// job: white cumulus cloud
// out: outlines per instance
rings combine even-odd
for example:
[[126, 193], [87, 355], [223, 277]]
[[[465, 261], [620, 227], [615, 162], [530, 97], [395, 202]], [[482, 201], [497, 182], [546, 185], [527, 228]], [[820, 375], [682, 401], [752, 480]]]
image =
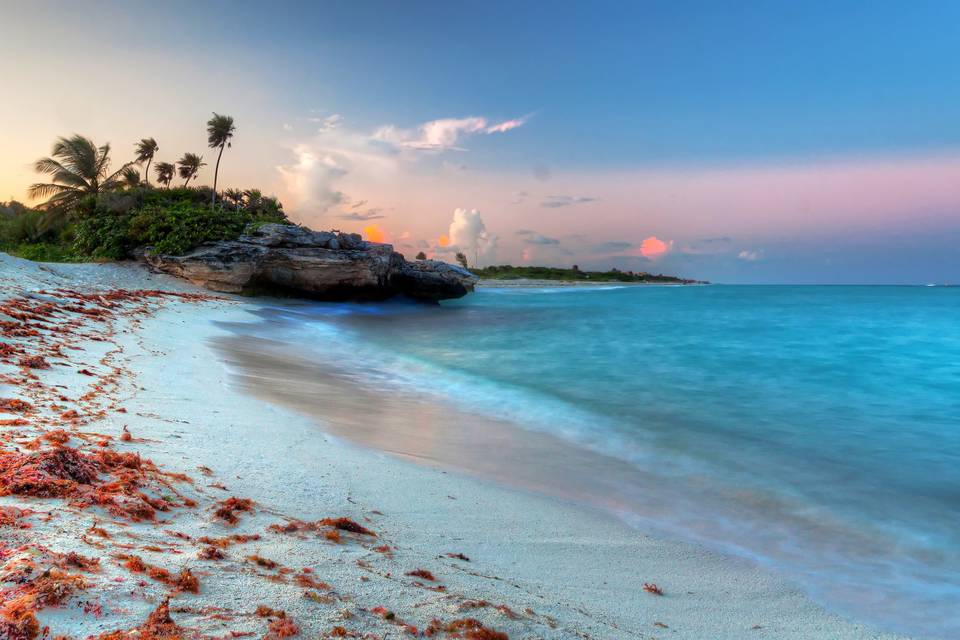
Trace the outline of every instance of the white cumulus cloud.
[[454, 212], [453, 219], [448, 230], [448, 236], [449, 244], [444, 248], [448, 251], [463, 251], [472, 263], [476, 263], [481, 258], [491, 255], [496, 249], [498, 238], [488, 232], [478, 210], [472, 209], [457, 208]]
[[344, 201], [344, 194], [333, 186], [336, 181], [349, 171], [343, 159], [332, 154], [317, 150], [306, 144], [299, 144], [293, 150], [296, 162], [277, 168], [285, 187], [286, 192], [294, 198], [294, 206], [323, 214], [331, 207]]

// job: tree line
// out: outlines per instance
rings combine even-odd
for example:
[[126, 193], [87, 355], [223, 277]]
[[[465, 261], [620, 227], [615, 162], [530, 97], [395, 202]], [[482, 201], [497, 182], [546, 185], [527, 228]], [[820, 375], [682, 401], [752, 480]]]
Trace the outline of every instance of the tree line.
[[[125, 163], [116, 170], [111, 170], [111, 147], [109, 143], [98, 146], [90, 139], [79, 134], [68, 137], [60, 137], [54, 144], [50, 156], [39, 159], [33, 164], [36, 172], [49, 176], [49, 181], [36, 183], [28, 188], [28, 197], [32, 199], [47, 199], [36, 208], [47, 211], [54, 217], [63, 217], [85, 197], [145, 184], [150, 186], [150, 170], [159, 150], [159, 145], [153, 137], [144, 138], [135, 144], [135, 160]], [[216, 206], [218, 175], [224, 149], [231, 147], [236, 128], [232, 116], [215, 114], [206, 122], [208, 147], [217, 151], [210, 207]], [[153, 166], [157, 182], [168, 189], [176, 174], [182, 179], [185, 188], [206, 164], [200, 154], [186, 152], [175, 162], [157, 162]], [[144, 167], [143, 176], [136, 166]]]

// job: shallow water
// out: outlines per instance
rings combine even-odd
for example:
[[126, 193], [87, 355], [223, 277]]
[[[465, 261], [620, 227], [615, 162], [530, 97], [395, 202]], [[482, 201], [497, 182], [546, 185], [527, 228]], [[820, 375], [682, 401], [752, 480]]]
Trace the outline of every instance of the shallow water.
[[438, 307], [391, 303], [372, 305], [281, 303], [263, 308], [259, 322], [233, 328], [237, 336], [219, 343], [247, 388], [325, 420], [334, 433], [425, 463], [454, 468], [608, 509], [640, 528], [692, 540], [748, 557], [791, 577], [828, 608], [875, 625], [915, 635], [960, 637], [960, 289], [911, 287], [602, 287], [586, 289], [488, 289]]

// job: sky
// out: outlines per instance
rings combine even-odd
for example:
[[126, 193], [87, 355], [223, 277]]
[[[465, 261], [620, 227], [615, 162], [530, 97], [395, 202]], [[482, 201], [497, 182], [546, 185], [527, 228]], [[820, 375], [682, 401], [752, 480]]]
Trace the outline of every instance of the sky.
[[238, 131], [221, 164], [221, 186], [259, 189], [279, 197], [293, 220], [318, 229], [336, 228], [392, 243], [409, 258], [418, 252], [449, 261], [459, 249], [475, 264], [539, 264], [666, 273], [730, 283], [960, 283], [960, 2], [697, 2], [298, 2], [0, 2], [0, 199], [25, 199], [34, 160], [47, 154], [56, 136], [80, 133], [111, 146], [116, 163], [132, 159], [134, 141], [149, 135], [159, 142], [158, 160], [172, 161], [187, 151], [206, 154], [201, 182], [212, 183], [213, 152], [206, 148], [205, 123], [213, 111], [234, 116]]

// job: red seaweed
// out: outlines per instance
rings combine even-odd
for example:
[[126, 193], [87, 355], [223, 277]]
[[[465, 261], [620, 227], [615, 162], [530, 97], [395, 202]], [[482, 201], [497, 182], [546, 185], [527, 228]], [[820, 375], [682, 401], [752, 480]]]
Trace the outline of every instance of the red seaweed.
[[338, 518], [326, 518], [317, 522], [318, 525], [328, 526], [348, 532], [376, 537], [375, 533], [352, 520], [344, 517]]
[[434, 576], [430, 571], [423, 569], [416, 569], [406, 573], [407, 576], [419, 577], [429, 581], [434, 581], [436, 580]]
[[214, 512], [214, 516], [222, 520], [231, 525], [235, 525], [239, 520], [236, 514], [238, 512], [253, 512], [253, 500], [246, 498], [241, 498], [231, 497], [216, 503], [217, 507]]

